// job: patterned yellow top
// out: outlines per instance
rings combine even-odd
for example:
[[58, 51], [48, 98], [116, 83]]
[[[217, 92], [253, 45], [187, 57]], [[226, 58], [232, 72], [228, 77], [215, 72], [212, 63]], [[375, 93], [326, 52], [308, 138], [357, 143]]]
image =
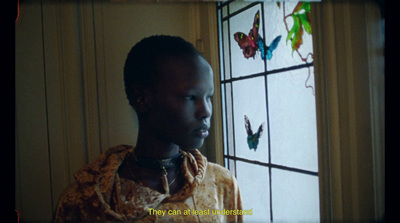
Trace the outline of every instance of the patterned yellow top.
[[93, 163], [86, 166], [75, 173], [76, 182], [69, 186], [60, 197], [54, 218], [54, 222], [94, 222], [98, 221], [107, 222], [242, 222], [243, 214], [240, 194], [237, 182], [233, 175], [226, 169], [219, 165], [207, 162], [206, 158], [198, 150], [188, 151], [182, 151], [184, 158], [181, 169], [185, 179], [185, 185], [175, 194], [163, 194], [130, 180], [118, 177], [118, 169], [128, 155], [133, 153], [133, 146], [121, 145], [110, 149], [105, 152]]

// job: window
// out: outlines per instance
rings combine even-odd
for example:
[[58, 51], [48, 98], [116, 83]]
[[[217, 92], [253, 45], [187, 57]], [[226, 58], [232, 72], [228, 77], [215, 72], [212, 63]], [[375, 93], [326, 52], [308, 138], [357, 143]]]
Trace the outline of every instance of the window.
[[263, 222], [298, 221], [315, 222], [319, 221], [319, 198], [317, 132], [313, 59], [312, 34], [310, 23], [310, 4], [306, 2], [252, 2], [235, 1], [218, 3], [217, 9], [219, 24], [220, 71], [221, 75], [220, 81], [223, 113], [224, 149], [224, 164], [236, 177], [240, 187], [244, 210], [253, 209], [253, 215], [246, 215], [245, 220], [249, 222]]

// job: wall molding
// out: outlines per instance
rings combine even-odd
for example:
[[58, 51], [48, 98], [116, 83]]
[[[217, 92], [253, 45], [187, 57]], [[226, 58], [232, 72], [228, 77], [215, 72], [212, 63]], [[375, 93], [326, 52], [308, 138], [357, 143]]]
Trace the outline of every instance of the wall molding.
[[88, 158], [87, 162], [91, 163], [97, 159], [101, 152], [100, 126], [98, 88], [97, 61], [95, 36], [94, 21], [93, 2], [81, 1], [78, 4], [79, 11], [80, 27], [79, 34], [80, 32], [80, 42], [81, 46], [80, 48], [82, 69], [83, 97], [85, 117], [86, 150]]

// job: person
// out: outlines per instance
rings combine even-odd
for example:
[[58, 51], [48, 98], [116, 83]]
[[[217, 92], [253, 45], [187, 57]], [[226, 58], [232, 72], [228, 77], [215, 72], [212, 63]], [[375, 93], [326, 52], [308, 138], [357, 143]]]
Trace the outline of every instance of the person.
[[237, 211], [242, 209], [239, 187], [235, 178], [229, 171], [220, 165], [209, 162], [197, 149], [202, 146], [205, 138], [209, 135], [210, 121], [212, 114], [211, 98], [214, 91], [212, 68], [194, 46], [180, 37], [161, 35], [144, 38], [132, 48], [127, 57], [124, 69], [125, 90], [130, 104], [135, 110], [138, 116], [139, 128], [136, 146], [121, 145], [108, 149], [95, 161], [75, 173], [76, 181], [65, 190], [59, 200], [54, 217], [54, 222], [78, 222], [82, 221], [125, 222], [240, 222], [244, 219], [235, 212], [224, 214], [213, 214], [213, 211], [233, 210]]

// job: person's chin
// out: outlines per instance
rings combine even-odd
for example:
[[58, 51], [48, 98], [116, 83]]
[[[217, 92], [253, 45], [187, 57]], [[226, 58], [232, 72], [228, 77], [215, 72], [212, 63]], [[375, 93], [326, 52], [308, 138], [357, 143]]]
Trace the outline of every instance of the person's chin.
[[196, 140], [196, 142], [191, 142], [184, 145], [181, 145], [181, 149], [185, 151], [192, 151], [196, 149], [199, 149], [204, 143], [204, 139], [199, 139], [201, 140]]

